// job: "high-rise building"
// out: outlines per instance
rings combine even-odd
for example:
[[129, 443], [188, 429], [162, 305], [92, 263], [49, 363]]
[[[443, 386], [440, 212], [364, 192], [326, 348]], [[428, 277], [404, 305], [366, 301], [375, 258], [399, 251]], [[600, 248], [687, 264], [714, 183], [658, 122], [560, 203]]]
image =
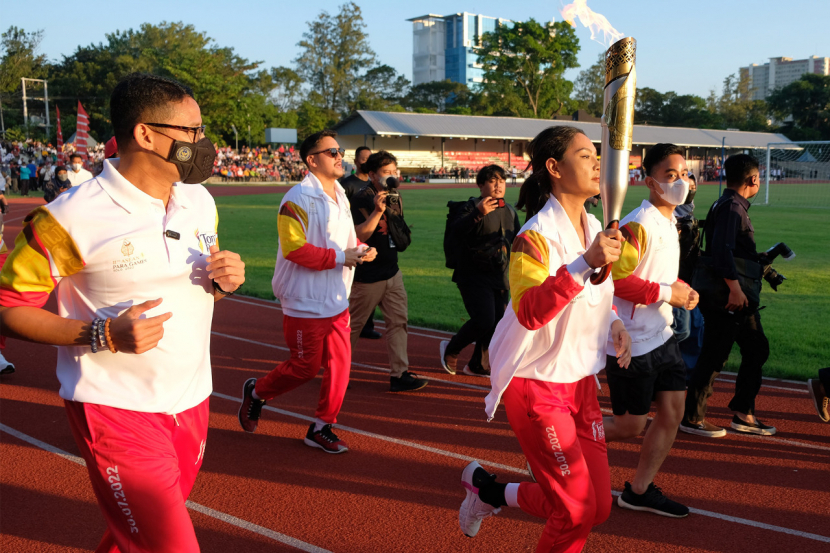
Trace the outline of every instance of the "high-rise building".
[[497, 26], [511, 21], [508, 20], [464, 12], [444, 16], [433, 14], [407, 19], [413, 23], [413, 75], [412, 84], [417, 85], [433, 81], [449, 80], [469, 85], [482, 82], [483, 70], [477, 62], [477, 55], [474, 50], [480, 43], [483, 33], [495, 31]]
[[774, 90], [785, 86], [797, 80], [806, 73], [812, 73], [826, 76], [830, 74], [830, 58], [813, 56], [806, 59], [800, 60], [784, 57], [770, 58], [769, 62], [762, 65], [755, 64], [740, 68], [741, 78], [748, 77], [750, 97], [753, 100], [763, 100]]

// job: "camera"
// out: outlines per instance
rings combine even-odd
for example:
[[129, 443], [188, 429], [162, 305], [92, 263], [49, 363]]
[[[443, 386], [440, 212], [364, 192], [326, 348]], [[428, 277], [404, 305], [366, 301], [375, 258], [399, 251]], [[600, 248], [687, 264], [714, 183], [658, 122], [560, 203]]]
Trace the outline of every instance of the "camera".
[[759, 261], [763, 268], [763, 277], [769, 284], [774, 291], [777, 291], [778, 286], [782, 284], [786, 277], [775, 270], [772, 266], [772, 262], [780, 255], [786, 260], [790, 260], [795, 257], [795, 253], [785, 243], [781, 242], [776, 244], [768, 250], [759, 254]]
[[503, 198], [498, 198], [497, 201], [497, 208], [502, 208], [506, 206], [505, 202]]
[[400, 203], [400, 196], [397, 190], [400, 182], [395, 177], [391, 176], [381, 181], [382, 189], [387, 192], [386, 203], [387, 206], [398, 206]]

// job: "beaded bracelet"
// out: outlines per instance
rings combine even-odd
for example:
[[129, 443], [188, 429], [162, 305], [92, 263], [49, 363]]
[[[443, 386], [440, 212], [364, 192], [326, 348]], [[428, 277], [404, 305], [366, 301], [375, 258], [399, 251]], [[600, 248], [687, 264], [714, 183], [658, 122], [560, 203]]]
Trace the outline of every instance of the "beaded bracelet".
[[98, 353], [98, 324], [100, 320], [99, 318], [95, 318], [92, 322], [91, 326], [90, 341], [91, 348], [93, 353]]
[[112, 339], [110, 332], [110, 325], [111, 319], [107, 318], [105, 322], [105, 335], [106, 341], [108, 345], [109, 350], [113, 353], [117, 353], [117, 350]]
[[105, 337], [105, 319], [99, 319], [98, 324], [98, 334], [99, 350], [108, 349]]

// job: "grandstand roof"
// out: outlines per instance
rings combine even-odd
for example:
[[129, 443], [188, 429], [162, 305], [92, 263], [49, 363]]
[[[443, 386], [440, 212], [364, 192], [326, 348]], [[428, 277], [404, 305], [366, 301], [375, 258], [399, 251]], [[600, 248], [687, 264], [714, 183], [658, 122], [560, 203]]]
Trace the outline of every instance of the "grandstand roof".
[[[358, 110], [333, 127], [340, 135], [413, 136], [456, 138], [471, 138], [529, 140], [549, 126], [569, 125], [579, 128], [594, 142], [601, 142], [601, 124], [597, 123], [505, 117], [434, 114], [421, 114], [405, 112], [385, 112]], [[633, 134], [634, 144], [647, 145], [667, 142], [690, 147], [720, 147], [723, 137], [727, 148], [766, 148], [767, 144], [774, 142], [791, 142], [784, 135], [772, 133], [734, 131], [641, 125], [635, 125]]]

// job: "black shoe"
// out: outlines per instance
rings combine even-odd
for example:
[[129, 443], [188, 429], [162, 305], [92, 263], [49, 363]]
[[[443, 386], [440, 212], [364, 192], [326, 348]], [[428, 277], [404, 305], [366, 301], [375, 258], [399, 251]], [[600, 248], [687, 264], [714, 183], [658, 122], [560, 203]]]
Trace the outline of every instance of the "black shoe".
[[644, 493], [639, 495], [633, 492], [629, 482], [625, 482], [625, 487], [623, 492], [618, 498], [617, 502], [620, 507], [633, 510], [650, 512], [663, 516], [675, 518], [679, 518], [686, 517], [689, 513], [688, 507], [669, 499], [663, 495], [661, 489], [652, 482]]
[[407, 371], [402, 374], [402, 377], [390, 377], [390, 392], [402, 392], [419, 390], [427, 386], [428, 382], [426, 379], [420, 378], [414, 373]]
[[382, 334], [374, 330], [367, 330], [363, 329], [359, 336], [361, 338], [372, 339], [374, 340], [382, 338]]
[[490, 377], [490, 371], [483, 367], [479, 367], [475, 368], [468, 365], [465, 365], [463, 369], [462, 368], [462, 373], [466, 375], [483, 377], [488, 378]]
[[686, 433], [715, 438], [720, 437], [724, 437], [726, 434], [726, 430], [711, 424], [705, 421], [697, 422], [693, 422], [683, 419], [679, 426], [679, 430]]
[[754, 423], [745, 422], [736, 415], [734, 415], [730, 427], [737, 432], [742, 433], [746, 433], [767, 436], [773, 435], [778, 431], [775, 427], [766, 425], [764, 424], [756, 418]]
[[261, 412], [262, 407], [266, 404], [265, 400], [253, 398], [252, 394], [255, 388], [256, 378], [250, 378], [243, 384], [243, 398], [238, 413], [238, 419], [243, 429], [247, 432], [252, 433], [256, 431]]
[[316, 423], [311, 423], [303, 442], [310, 447], [319, 448], [328, 453], [333, 454], [337, 454], [345, 452], [349, 450], [348, 445], [344, 441], [340, 439], [333, 433], [331, 424], [324, 425], [319, 431], [315, 430]]

